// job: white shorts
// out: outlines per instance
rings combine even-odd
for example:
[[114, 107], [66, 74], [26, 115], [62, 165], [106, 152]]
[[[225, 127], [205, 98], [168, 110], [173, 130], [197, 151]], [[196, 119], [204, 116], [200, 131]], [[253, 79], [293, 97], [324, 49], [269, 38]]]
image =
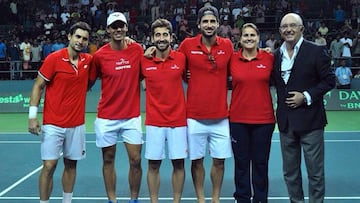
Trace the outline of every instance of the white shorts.
[[181, 127], [174, 127], [176, 128], [168, 127], [162, 127], [152, 126], [146, 125], [146, 143], [145, 158], [151, 160], [160, 160], [165, 159], [165, 144], [167, 140], [168, 147], [167, 145], [169, 159], [173, 160], [176, 159], [183, 159], [187, 158], [188, 154], [187, 133], [187, 126]]
[[187, 118], [188, 132], [189, 156], [190, 160], [194, 160], [199, 159], [205, 157], [205, 154], [207, 142], [209, 143], [209, 150], [210, 156], [214, 158], [223, 159], [228, 158], [232, 156], [231, 140], [230, 136], [229, 123], [229, 119], [220, 119], [198, 120]]
[[96, 136], [96, 146], [101, 148], [111, 146], [116, 144], [118, 140], [119, 135], [122, 137], [123, 141], [129, 144], [143, 144], [142, 133], [141, 120], [141, 116], [132, 118], [120, 120], [112, 120], [99, 118], [97, 117], [94, 123], [94, 125]]
[[41, 146], [41, 156], [42, 160], [58, 160], [63, 152], [63, 157], [72, 160], [80, 160], [85, 158], [86, 154], [85, 131], [85, 124], [79, 126], [71, 128], [64, 128], [53, 125], [42, 125]]

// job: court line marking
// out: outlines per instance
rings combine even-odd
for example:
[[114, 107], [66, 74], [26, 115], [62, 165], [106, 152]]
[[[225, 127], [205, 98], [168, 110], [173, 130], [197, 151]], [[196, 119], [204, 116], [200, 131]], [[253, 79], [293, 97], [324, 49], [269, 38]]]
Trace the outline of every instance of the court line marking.
[[[20, 135], [27, 135], [34, 136], [36, 135], [31, 135], [31, 134], [27, 132], [22, 131], [20, 132], [0, 132], [0, 136], [5, 135], [11, 135], [15, 134]], [[344, 131], [327, 131], [325, 128], [325, 133], [360, 133], [360, 130], [356, 130]], [[86, 134], [90, 134], [95, 135], [95, 132], [91, 131], [87, 131], [89, 132], [86, 132]], [[277, 131], [275, 131], [274, 134], [279, 134], [279, 132]]]
[[[40, 144], [40, 141], [33, 141], [20, 140], [16, 141], [0, 141], [0, 144]], [[360, 142], [360, 139], [348, 139], [334, 140], [336, 139], [326, 140], [325, 138], [325, 142], [328, 143], [347, 143]], [[281, 141], [278, 139], [273, 139], [272, 142], [277, 143]], [[86, 141], [86, 143], [95, 143], [95, 141]], [[116, 143], [123, 143], [123, 141], [119, 141]]]
[[14, 188], [18, 185], [20, 184], [33, 175], [42, 169], [43, 166], [41, 166], [37, 168], [26, 175], [14, 183], [4, 190], [0, 192], [0, 197], [1, 197], [8, 192]]
[[[327, 196], [326, 195], [325, 200], [360, 200], [360, 196], [353, 196], [349, 197], [341, 196]], [[21, 196], [17, 197], [0, 197], [0, 200], [37, 200], [40, 198], [38, 197], [24, 197], [26, 196], [20, 197]], [[74, 197], [71, 199], [76, 200], [106, 200], [109, 198], [105, 197]], [[269, 200], [288, 200], [289, 198], [290, 197], [284, 196], [285, 197], [279, 196], [275, 196], [273, 197], [268, 197]], [[192, 201], [197, 200], [196, 197], [182, 197], [181, 200], [184, 201]], [[162, 201], [169, 200], [173, 200], [173, 198], [171, 197], [159, 197], [159, 200]], [[220, 200], [234, 200], [234, 198], [232, 197], [220, 197]], [[53, 196], [55, 197], [50, 197], [50, 200], [60, 200], [63, 198], [58, 196], [59, 197]], [[142, 200], [150, 200], [150, 198], [148, 197], [140, 197], [137, 199]], [[121, 200], [129, 200], [129, 198], [123, 198], [119, 197], [116, 199]], [[207, 197], [204, 199], [208, 200], [211, 200], [211, 197]], [[303, 197], [308, 200], [309, 198], [307, 197]]]

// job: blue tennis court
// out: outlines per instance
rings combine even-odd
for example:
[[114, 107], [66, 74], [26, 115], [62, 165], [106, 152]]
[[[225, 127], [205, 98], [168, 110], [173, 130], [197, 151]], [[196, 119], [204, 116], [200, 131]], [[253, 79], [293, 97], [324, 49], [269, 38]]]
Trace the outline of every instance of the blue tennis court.
[[[34, 136], [27, 133], [0, 133], [0, 157], [2, 161], [0, 165], [0, 203], [13, 203], [17, 202], [28, 203], [38, 203], [38, 178], [41, 167], [39, 137]], [[326, 203], [355, 203], [360, 202], [360, 157], [360, 131], [337, 132], [326, 132], [325, 136], [326, 192]], [[87, 159], [78, 162], [78, 173], [75, 188], [73, 202], [78, 203], [86, 202], [97, 203], [103, 203], [107, 201], [102, 176], [102, 164], [101, 151], [95, 145], [95, 134], [89, 133], [87, 139]], [[282, 166], [278, 133], [274, 133], [269, 168], [270, 183], [269, 198], [269, 203], [282, 203], [289, 202], [284, 182], [282, 176]], [[116, 164], [117, 170], [117, 194], [120, 202], [127, 202], [129, 195], [127, 177], [128, 163], [125, 149], [123, 143], [119, 143], [118, 147]], [[164, 160], [160, 170], [161, 174], [160, 202], [172, 202], [171, 177], [171, 164], [169, 160]], [[221, 202], [234, 202], [232, 195], [234, 190], [233, 181], [233, 160], [229, 158], [226, 162], [226, 167], [221, 198]], [[190, 162], [186, 161], [186, 178], [182, 202], [196, 202], [190, 171]], [[62, 195], [61, 182], [62, 163], [60, 160], [54, 176], [54, 187], [51, 200], [52, 203], [61, 202]], [[143, 175], [140, 196], [141, 202], [149, 202], [148, 192], [146, 180], [147, 162], [143, 157]], [[210, 203], [211, 186], [209, 176], [209, 170], [206, 170], [205, 193]], [[206, 168], [210, 168], [211, 160], [208, 156], [204, 163]], [[304, 178], [305, 194], [307, 193], [307, 180]], [[308, 176], [303, 173], [303, 177]]]

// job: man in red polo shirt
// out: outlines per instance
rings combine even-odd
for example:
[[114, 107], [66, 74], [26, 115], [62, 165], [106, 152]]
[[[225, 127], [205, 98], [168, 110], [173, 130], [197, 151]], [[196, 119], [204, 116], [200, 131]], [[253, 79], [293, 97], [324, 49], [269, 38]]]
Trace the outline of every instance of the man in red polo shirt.
[[128, 172], [131, 203], [137, 203], [142, 175], [141, 161], [142, 135], [140, 109], [140, 60], [143, 56], [143, 50], [140, 44], [136, 43], [127, 43], [126, 39], [128, 28], [126, 17], [121, 12], [114, 12], [109, 15], [107, 19], [107, 31], [111, 37], [110, 42], [101, 47], [93, 56], [90, 73], [90, 87], [99, 76], [101, 80], [101, 95], [98, 107], [98, 113], [94, 125], [96, 136], [96, 146], [102, 149], [103, 161], [103, 173], [105, 186], [108, 199], [108, 203], [116, 203], [116, 173], [115, 166], [116, 148], [119, 135], [124, 142], [127, 152], [130, 167]]
[[[63, 203], [71, 203], [72, 196], [76, 175], [76, 170], [77, 160], [85, 159], [85, 100], [87, 88], [91, 55], [80, 52], [88, 45], [90, 29], [89, 25], [83, 22], [78, 22], [71, 27], [68, 35], [69, 43], [68, 47], [55, 52], [49, 55], [45, 60], [39, 71], [31, 93], [30, 102], [28, 127], [30, 133], [38, 135], [42, 131], [41, 148], [41, 157], [43, 161], [43, 167], [41, 171], [39, 179], [40, 203], [48, 203], [52, 189], [53, 183], [53, 175], [57, 165], [58, 160], [63, 152], [64, 168], [62, 180], [63, 190]], [[45, 94], [43, 116], [43, 125], [41, 131], [39, 122], [37, 119], [37, 110], [40, 103], [41, 95], [45, 87]]]
[[192, 161], [191, 169], [193, 181], [199, 203], [204, 203], [205, 199], [203, 190], [205, 170], [203, 164], [203, 160], [206, 153], [206, 145], [209, 144], [210, 157], [214, 158], [210, 173], [212, 182], [212, 203], [219, 202], [220, 194], [224, 171], [224, 165], [225, 159], [232, 156], [231, 142], [230, 138], [228, 114], [227, 93], [228, 65], [230, 58], [233, 53], [233, 45], [229, 39], [221, 38], [217, 36], [217, 31], [219, 27], [219, 19], [218, 10], [212, 6], [204, 6], [198, 12], [198, 24], [201, 34], [191, 38], [187, 38], [180, 44], [179, 51], [185, 54], [187, 61], [187, 66], [190, 76], [188, 83], [187, 96], [187, 116], [188, 132], [189, 156]]
[[141, 72], [146, 84], [146, 118], [145, 122], [146, 128], [146, 147], [145, 156], [148, 160], [148, 168], [147, 179], [151, 202], [158, 202], [158, 195], [160, 183], [160, 177], [159, 170], [162, 160], [166, 157], [165, 152], [165, 146], [167, 141], [168, 155], [172, 162], [173, 168], [172, 178], [173, 192], [173, 203], [180, 203], [185, 177], [184, 164], [184, 160], [187, 156], [187, 143], [186, 112], [184, 91], [182, 82], [185, 70], [185, 57], [182, 53], [171, 50], [170, 45], [172, 38], [172, 27], [170, 22], [165, 19], [157, 19], [152, 23], [151, 30], [151, 40], [155, 45], [156, 49], [151, 58], [143, 57], [141, 64]]

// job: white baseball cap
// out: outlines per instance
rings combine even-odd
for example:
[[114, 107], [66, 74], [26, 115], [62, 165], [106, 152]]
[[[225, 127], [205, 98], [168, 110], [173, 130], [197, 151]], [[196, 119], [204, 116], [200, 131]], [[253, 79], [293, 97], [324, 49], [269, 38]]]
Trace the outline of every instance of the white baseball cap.
[[116, 21], [121, 21], [125, 23], [126, 25], [127, 23], [127, 22], [126, 18], [123, 13], [119, 12], [114, 12], [110, 14], [107, 19], [107, 26], [109, 26]]

